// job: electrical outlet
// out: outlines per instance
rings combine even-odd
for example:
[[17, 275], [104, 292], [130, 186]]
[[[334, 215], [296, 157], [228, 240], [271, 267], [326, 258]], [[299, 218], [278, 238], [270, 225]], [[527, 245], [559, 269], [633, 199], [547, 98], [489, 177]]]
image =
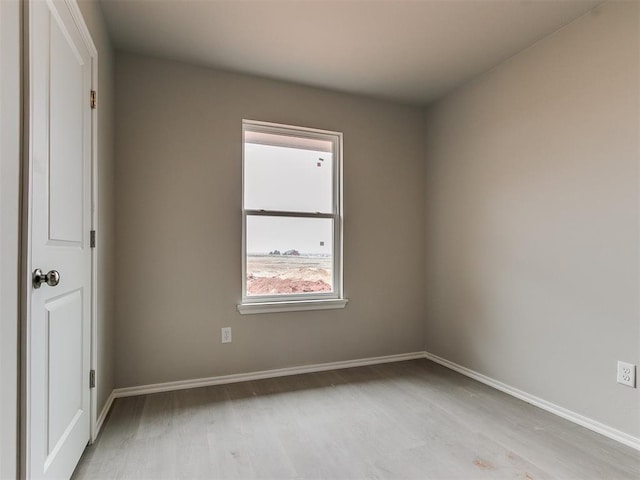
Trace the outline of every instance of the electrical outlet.
[[221, 343], [231, 343], [232, 341], [232, 332], [231, 327], [223, 327], [221, 330]]
[[617, 368], [617, 382], [621, 384], [629, 386], [635, 388], [636, 384], [636, 366], [631, 364], [620, 361], [618, 361]]

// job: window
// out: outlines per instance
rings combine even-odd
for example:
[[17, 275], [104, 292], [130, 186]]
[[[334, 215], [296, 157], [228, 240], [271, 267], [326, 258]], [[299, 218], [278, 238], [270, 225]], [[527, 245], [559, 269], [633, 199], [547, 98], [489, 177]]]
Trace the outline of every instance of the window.
[[241, 313], [261, 313], [279, 311], [342, 308], [347, 304], [342, 293], [341, 141], [342, 133], [244, 120], [243, 125], [243, 264], [242, 304], [237, 307]]

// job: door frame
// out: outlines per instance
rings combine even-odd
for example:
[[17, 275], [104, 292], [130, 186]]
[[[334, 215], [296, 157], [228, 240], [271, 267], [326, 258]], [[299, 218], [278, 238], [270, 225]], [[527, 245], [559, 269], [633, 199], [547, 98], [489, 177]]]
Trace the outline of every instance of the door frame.
[[[37, 0], [24, 0], [23, 5], [22, 69], [23, 73], [22, 87], [24, 92], [23, 99], [22, 149], [23, 177], [22, 216], [22, 239], [20, 249], [21, 267], [20, 292], [21, 319], [20, 352], [21, 363], [19, 375], [20, 383], [20, 452], [19, 457], [20, 477], [24, 478], [28, 470], [29, 395], [28, 380], [31, 365], [28, 339], [30, 332], [29, 319], [31, 315], [30, 303], [32, 284], [31, 273], [33, 269], [31, 253], [31, 232], [29, 226], [31, 216], [32, 174], [31, 154], [30, 87], [30, 7], [32, 2]], [[97, 146], [98, 134], [98, 120], [97, 109], [91, 109], [91, 169], [90, 192], [91, 230], [96, 230], [98, 218], [98, 150]], [[98, 92], [98, 52], [76, 0], [62, 0], [70, 12], [91, 58], [91, 89]], [[90, 334], [90, 370], [97, 370], [97, 321], [98, 277], [97, 246], [91, 249], [91, 279]], [[97, 388], [90, 388], [90, 406], [89, 410], [90, 434], [89, 443], [93, 443], [97, 435], [96, 427], [97, 413]]]

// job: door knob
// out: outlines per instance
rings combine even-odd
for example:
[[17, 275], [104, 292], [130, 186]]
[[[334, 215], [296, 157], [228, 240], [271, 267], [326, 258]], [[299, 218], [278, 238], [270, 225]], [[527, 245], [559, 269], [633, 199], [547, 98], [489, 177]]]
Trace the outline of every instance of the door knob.
[[34, 270], [32, 277], [33, 281], [33, 288], [38, 289], [42, 286], [43, 282], [50, 286], [54, 287], [58, 285], [60, 280], [60, 276], [59, 272], [55, 270], [51, 270], [47, 273], [43, 274], [42, 270], [38, 268], [39, 269]]

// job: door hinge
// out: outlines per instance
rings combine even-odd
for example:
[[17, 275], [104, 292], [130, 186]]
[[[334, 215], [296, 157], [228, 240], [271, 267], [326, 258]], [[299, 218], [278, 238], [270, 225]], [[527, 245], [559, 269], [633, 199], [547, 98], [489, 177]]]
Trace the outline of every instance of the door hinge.
[[90, 384], [90, 388], [95, 388], [96, 384], [96, 374], [95, 370], [90, 370], [90, 380], [89, 378]]
[[91, 109], [96, 109], [97, 107], [97, 93], [95, 90], [91, 90], [90, 95], [90, 103]]
[[90, 248], [95, 248], [96, 246], [96, 232], [95, 230], [91, 230], [90, 233]]

